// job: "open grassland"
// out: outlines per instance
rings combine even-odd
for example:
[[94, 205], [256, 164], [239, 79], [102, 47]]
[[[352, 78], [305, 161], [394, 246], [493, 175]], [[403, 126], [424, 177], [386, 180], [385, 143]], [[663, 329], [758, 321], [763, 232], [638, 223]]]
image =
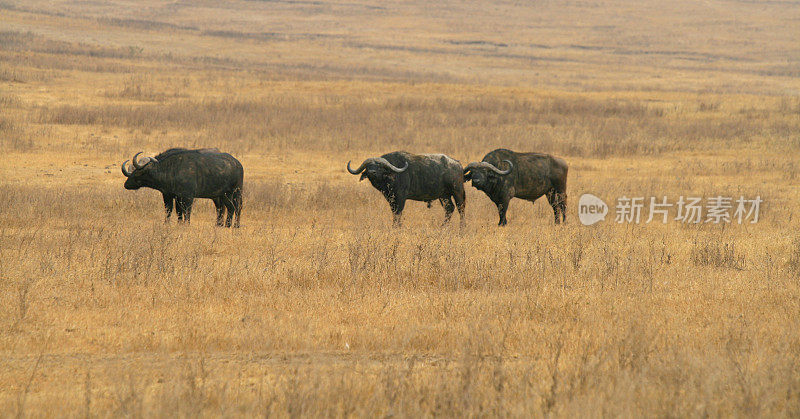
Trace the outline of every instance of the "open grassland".
[[[793, 218], [800, 201], [800, 50], [796, 36], [800, 6], [791, 2], [580, 2], [494, 3], [270, 2], [101, 2], [0, 0], [0, 391], [0, 415], [43, 416], [487, 416], [799, 416], [800, 405], [800, 220]], [[465, 164], [498, 147], [554, 153], [570, 163], [568, 224], [555, 227], [547, 204], [512, 201], [507, 228], [498, 228], [496, 210], [485, 196], [467, 185], [467, 227], [442, 226], [443, 208], [410, 202], [401, 228], [392, 228], [388, 206], [378, 192], [345, 171], [344, 164], [398, 149], [447, 153]], [[197, 201], [190, 225], [164, 224], [159, 193], [123, 191], [119, 164], [139, 150], [152, 155], [172, 146], [217, 147], [238, 157], [245, 167], [245, 206], [240, 230], [216, 229], [211, 202]], [[614, 224], [613, 203], [618, 196], [757, 196], [764, 199], [758, 224]], [[577, 197], [588, 191], [613, 204], [607, 221], [587, 228], [576, 220]]]

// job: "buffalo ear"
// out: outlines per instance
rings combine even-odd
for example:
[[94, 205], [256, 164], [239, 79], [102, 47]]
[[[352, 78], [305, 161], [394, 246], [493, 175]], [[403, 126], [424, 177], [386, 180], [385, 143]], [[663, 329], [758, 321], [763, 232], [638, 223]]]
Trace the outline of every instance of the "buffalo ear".
[[470, 181], [472, 178], [472, 171], [468, 172], [464, 175], [464, 182]]

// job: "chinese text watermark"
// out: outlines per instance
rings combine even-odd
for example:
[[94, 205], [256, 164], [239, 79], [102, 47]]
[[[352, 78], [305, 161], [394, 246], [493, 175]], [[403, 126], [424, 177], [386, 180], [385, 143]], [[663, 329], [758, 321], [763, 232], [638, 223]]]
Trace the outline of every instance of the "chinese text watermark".
[[[657, 222], [666, 224], [671, 221], [689, 224], [708, 223], [718, 224], [723, 223], [757, 223], [759, 219], [760, 205], [763, 201], [759, 195], [754, 198], [717, 196], [709, 197], [681, 196], [676, 200], [670, 200], [667, 196], [655, 197], [631, 197], [623, 196], [616, 199], [615, 216], [614, 222], [620, 223], [647, 224]], [[578, 211], [580, 222], [585, 225], [591, 225], [603, 220], [610, 209], [603, 200], [591, 194], [584, 194], [579, 198]]]

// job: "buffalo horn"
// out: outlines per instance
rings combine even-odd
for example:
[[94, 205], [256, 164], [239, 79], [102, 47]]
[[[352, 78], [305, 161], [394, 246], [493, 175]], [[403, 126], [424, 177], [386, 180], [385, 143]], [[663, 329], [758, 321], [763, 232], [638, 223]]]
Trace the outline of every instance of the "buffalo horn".
[[126, 168], [126, 162], [127, 164], [129, 160], [126, 160], [126, 161], [122, 163], [121, 169], [123, 174], [127, 177], [130, 177], [133, 173], [132, 171], [128, 171]]

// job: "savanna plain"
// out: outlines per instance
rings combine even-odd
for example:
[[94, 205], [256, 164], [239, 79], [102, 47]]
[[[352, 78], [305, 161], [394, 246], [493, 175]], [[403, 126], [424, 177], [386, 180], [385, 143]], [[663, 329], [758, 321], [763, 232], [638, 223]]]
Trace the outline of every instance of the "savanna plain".
[[[800, 416], [800, 219], [793, 218], [800, 202], [800, 3], [787, 1], [438, 1], [144, 1], [1, 0], [0, 15], [0, 415], [28, 417], [363, 416], [589, 416]], [[345, 164], [396, 150], [447, 154], [466, 164], [499, 147], [556, 154], [569, 163], [567, 224], [555, 226], [547, 202], [511, 201], [507, 227], [498, 227], [495, 205], [467, 183], [466, 226], [446, 224], [440, 204], [408, 203], [401, 228], [392, 227], [389, 207], [378, 192], [345, 171]], [[246, 171], [241, 229], [215, 228], [211, 201], [196, 202], [191, 224], [165, 223], [160, 195], [153, 190], [125, 191], [119, 165], [139, 150], [151, 156], [173, 146], [218, 148], [239, 158]], [[614, 223], [614, 202], [621, 196], [719, 196], [763, 198], [758, 223], [643, 223]], [[588, 227], [577, 221], [577, 198], [584, 193], [596, 194], [612, 206], [606, 221]]]

